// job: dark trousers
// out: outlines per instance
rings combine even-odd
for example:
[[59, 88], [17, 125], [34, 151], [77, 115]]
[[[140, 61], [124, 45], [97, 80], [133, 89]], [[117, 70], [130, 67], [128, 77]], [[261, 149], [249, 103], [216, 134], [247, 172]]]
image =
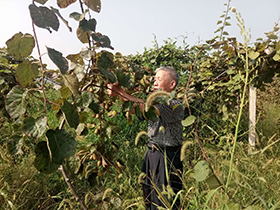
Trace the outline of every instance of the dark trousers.
[[[176, 195], [182, 188], [181, 174], [183, 169], [182, 161], [180, 159], [181, 148], [180, 147], [174, 151], [161, 151], [161, 149], [152, 151], [148, 149], [146, 153], [143, 161], [142, 170], [146, 175], [144, 179], [143, 186], [142, 184], [143, 190], [144, 200], [146, 205], [146, 209], [150, 210], [154, 210], [158, 209], [157, 206], [166, 207], [162, 199], [158, 197], [162, 195], [163, 188], [163, 184], [165, 188], [169, 184], [172, 188], [175, 194]], [[173, 209], [179, 209], [180, 205], [180, 201], [179, 196], [176, 201], [175, 206], [173, 206]], [[173, 204], [169, 202], [170, 205]]]

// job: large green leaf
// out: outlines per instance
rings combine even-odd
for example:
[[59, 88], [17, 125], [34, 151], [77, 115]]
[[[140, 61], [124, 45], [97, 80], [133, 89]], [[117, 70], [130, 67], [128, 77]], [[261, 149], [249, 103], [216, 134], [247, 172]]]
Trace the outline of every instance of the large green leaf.
[[47, 125], [47, 117], [39, 117], [35, 119], [31, 117], [27, 117], [29, 118], [25, 118], [23, 122], [23, 132], [26, 134], [28, 134], [34, 137], [39, 138], [43, 135], [46, 129]]
[[113, 50], [115, 49], [111, 46], [111, 42], [108, 36], [100, 34], [101, 33], [94, 33], [91, 35], [94, 41], [98, 42], [101, 47], [104, 47], [109, 48]]
[[72, 31], [72, 29], [69, 25], [68, 21], [65, 19], [63, 17], [60, 13], [58, 9], [51, 7], [50, 7], [53, 12], [59, 17], [68, 28], [71, 33]]
[[101, 11], [101, 1], [99, 0], [83, 0], [83, 1], [85, 4], [87, 6], [92, 10], [98, 13]]
[[78, 108], [79, 107], [88, 108], [91, 103], [92, 103], [93, 99], [92, 95], [91, 93], [87, 91], [83, 91], [81, 94], [81, 95], [78, 96], [76, 100]]
[[233, 202], [228, 202], [230, 203], [226, 203], [226, 209], [235, 210], [240, 210], [244, 208], [241, 208], [240, 204]]
[[97, 22], [96, 21], [93, 17], [92, 19], [88, 20], [84, 19], [79, 22], [79, 26], [84, 32], [93, 31], [93, 32], [95, 31]]
[[144, 111], [144, 116], [149, 120], [153, 121], [153, 122], [157, 121], [158, 117], [157, 112], [156, 114], [156, 110], [154, 106], [151, 106], [146, 113], [146, 111]]
[[206, 179], [206, 182], [211, 190], [214, 189], [218, 188], [220, 185], [217, 179], [214, 175], [212, 175]]
[[193, 170], [194, 170], [194, 172], [193, 177], [198, 181], [205, 181], [203, 180], [207, 179], [211, 172], [211, 170], [210, 170], [208, 162], [204, 160], [202, 160], [198, 162], [195, 166]]
[[79, 124], [79, 116], [75, 108], [75, 106], [70, 103], [66, 100], [64, 100], [64, 103], [62, 107], [61, 108], [61, 109], [65, 115], [65, 117], [70, 127], [74, 128], [76, 129]]
[[100, 56], [98, 58], [97, 62], [97, 66], [98, 68], [107, 69], [113, 66], [114, 64], [114, 55], [111, 53], [107, 51], [102, 51]]
[[121, 86], [125, 87], [129, 87], [130, 85], [130, 75], [128, 74], [126, 74], [118, 70], [117, 72], [116, 70], [116, 74], [118, 82], [122, 85]]
[[49, 152], [48, 148], [47, 143], [46, 141], [40, 141], [36, 146], [35, 151], [36, 157], [34, 161], [34, 165], [37, 170], [43, 173], [49, 174], [55, 172], [58, 168], [61, 165], [51, 161]]
[[66, 87], [68, 87], [74, 96], [78, 95], [79, 93], [79, 82], [77, 76], [74, 74], [70, 74], [72, 75], [62, 75], [63, 81]]
[[50, 48], [47, 47], [48, 54], [50, 58], [60, 70], [62, 74], [66, 74], [66, 73], [68, 70], [69, 69], [68, 62], [62, 55], [62, 53], [54, 49]]
[[75, 151], [77, 143], [75, 139], [71, 134], [64, 130], [58, 130], [60, 129], [53, 130], [51, 129], [47, 131], [46, 135], [48, 139], [49, 145], [49, 147], [51, 151], [51, 158], [52, 162], [59, 164], [62, 164], [65, 158], [67, 158], [73, 155]]
[[70, 14], [69, 17], [75, 19], [76, 21], [80, 21], [83, 20], [86, 14], [85, 13], [81, 14], [77, 12], [74, 12]]
[[19, 33], [16, 34], [10, 39], [6, 42], [8, 53], [12, 55], [17, 59], [20, 59], [28, 57], [32, 52], [34, 47], [35, 47], [35, 41], [32, 35], [28, 34], [23, 35], [20, 31]]
[[14, 86], [11, 91], [7, 94], [5, 102], [5, 107], [10, 116], [14, 119], [16, 119], [20, 117], [25, 113], [26, 109], [25, 104], [25, 100], [27, 92], [19, 87], [20, 86]]
[[39, 67], [37, 63], [32, 63], [28, 60], [25, 60], [21, 63], [20, 63], [16, 69], [16, 71], [15, 75], [17, 80], [22, 87], [26, 87], [31, 85], [34, 80], [38, 75], [39, 74], [38, 67]]
[[190, 126], [191, 125], [195, 122], [196, 118], [194, 115], [191, 115], [189, 116], [184, 120], [181, 122], [184, 127]]
[[125, 112], [127, 112], [131, 111], [134, 107], [134, 103], [131, 101], [125, 101], [122, 106], [122, 110]]
[[116, 81], [116, 77], [115, 76], [112, 72], [108, 71], [108, 68], [112, 67], [114, 64], [114, 60], [113, 62], [114, 57], [112, 53], [106, 51], [102, 51], [101, 55], [98, 58], [97, 62], [97, 66], [102, 74], [109, 79], [110, 82], [113, 83]]
[[72, 4], [76, 2], [78, 0], [57, 0], [57, 5], [61, 8], [65, 8]]
[[[255, 205], [252, 205], [248, 206], [244, 209], [247, 210], [262, 210], [263, 208], [259, 206]], [[275, 207], [279, 206], [279, 201], [277, 206], [277, 202], [276, 205], [271, 208], [270, 209], [270, 210], [274, 210], [279, 209]]]
[[89, 106], [89, 107], [94, 113], [98, 114], [99, 112], [100, 108], [99, 104], [98, 104], [93, 101], [92, 101]]
[[9, 152], [11, 155], [15, 155], [23, 153], [22, 148], [23, 144], [23, 140], [22, 136], [16, 135], [14, 135], [10, 137], [7, 142], [7, 148]]
[[57, 17], [53, 11], [48, 8], [43, 6], [37, 7], [36, 5], [32, 4], [28, 6], [30, 7], [29, 8], [31, 17], [34, 23], [37, 27], [44, 28], [51, 32], [51, 28], [56, 31], [58, 30], [59, 26], [59, 21]]
[[133, 71], [135, 72], [135, 76], [134, 76], [136, 81], [141, 80], [143, 78], [144, 74], [145, 73], [143, 69], [137, 67], [133, 67]]
[[142, 113], [139, 105], [138, 104], [135, 108], [135, 115], [140, 119], [144, 118], [143, 117], [143, 113]]
[[101, 74], [102, 73], [107, 79], [108, 77], [108, 79], [110, 83], [114, 83], [116, 80], [116, 79], [115, 75], [111, 72], [105, 69], [101, 68], [99, 68]]

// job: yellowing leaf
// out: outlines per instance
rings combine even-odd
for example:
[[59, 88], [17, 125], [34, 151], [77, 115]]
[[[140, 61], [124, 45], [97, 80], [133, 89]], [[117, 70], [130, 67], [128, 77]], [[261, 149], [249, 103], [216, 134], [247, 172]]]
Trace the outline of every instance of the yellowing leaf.
[[52, 105], [52, 111], [54, 111], [59, 110], [62, 105], [63, 105], [64, 101], [64, 99], [60, 98], [56, 100]]
[[75, 0], [57, 0], [57, 5], [61, 8], [65, 8], [72, 4], [73, 3], [77, 1]]
[[39, 72], [38, 69], [38, 64], [36, 63], [31, 63], [30, 61], [26, 60], [23, 61], [23, 62], [19, 64], [16, 70], [16, 78], [19, 83], [22, 87], [26, 87], [32, 84], [33, 80], [37, 77]]
[[280, 39], [275, 45], [275, 49], [276, 51], [280, 50]]
[[23, 35], [20, 31], [19, 33], [16, 34], [10, 39], [6, 42], [8, 53], [12, 55], [17, 59], [21, 59], [29, 56], [32, 52], [34, 47], [35, 47], [35, 43], [34, 39], [32, 35], [28, 34]]
[[280, 54], [276, 53], [273, 57], [273, 60], [278, 61], [280, 61]]
[[83, 43], [88, 43], [88, 39], [89, 41], [88, 37], [90, 37], [90, 32], [85, 32], [79, 27], [78, 26], [76, 33], [79, 40]]
[[63, 98], [66, 99], [70, 96], [71, 92], [69, 88], [65, 86], [64, 86], [60, 89], [60, 93]]
[[79, 82], [77, 76], [74, 74], [70, 74], [72, 75], [62, 75], [65, 86], [67, 86], [73, 94], [75, 97], [79, 92]]
[[214, 175], [212, 175], [205, 180], [211, 190], [214, 189], [218, 188], [220, 185], [217, 179]]
[[80, 53], [76, 54], [69, 54], [66, 58], [72, 62], [76, 64], [84, 65], [84, 61], [80, 54]]
[[249, 56], [250, 59], [254, 60], [261, 54], [259, 52], [251, 51], [250, 51], [248, 56]]
[[86, 5], [92, 10], [98, 13], [101, 11], [101, 1], [99, 0], [83, 0], [84, 4]]

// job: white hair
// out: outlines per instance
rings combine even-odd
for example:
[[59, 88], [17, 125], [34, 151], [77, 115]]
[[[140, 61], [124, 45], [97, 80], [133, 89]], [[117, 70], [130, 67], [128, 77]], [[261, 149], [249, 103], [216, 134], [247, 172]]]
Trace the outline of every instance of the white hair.
[[179, 80], [179, 76], [176, 70], [173, 68], [169, 66], [162, 66], [158, 68], [157, 68], [155, 72], [157, 72], [161, 70], [169, 72], [170, 75], [173, 80], [175, 81], [177, 87]]

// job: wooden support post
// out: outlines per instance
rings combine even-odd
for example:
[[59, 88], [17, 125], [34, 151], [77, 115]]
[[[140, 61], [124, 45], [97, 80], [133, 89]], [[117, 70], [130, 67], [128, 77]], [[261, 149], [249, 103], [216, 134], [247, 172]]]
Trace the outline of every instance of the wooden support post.
[[255, 147], [256, 139], [256, 133], [255, 129], [256, 121], [256, 88], [252, 86], [250, 86], [249, 97], [249, 146], [253, 149]]

